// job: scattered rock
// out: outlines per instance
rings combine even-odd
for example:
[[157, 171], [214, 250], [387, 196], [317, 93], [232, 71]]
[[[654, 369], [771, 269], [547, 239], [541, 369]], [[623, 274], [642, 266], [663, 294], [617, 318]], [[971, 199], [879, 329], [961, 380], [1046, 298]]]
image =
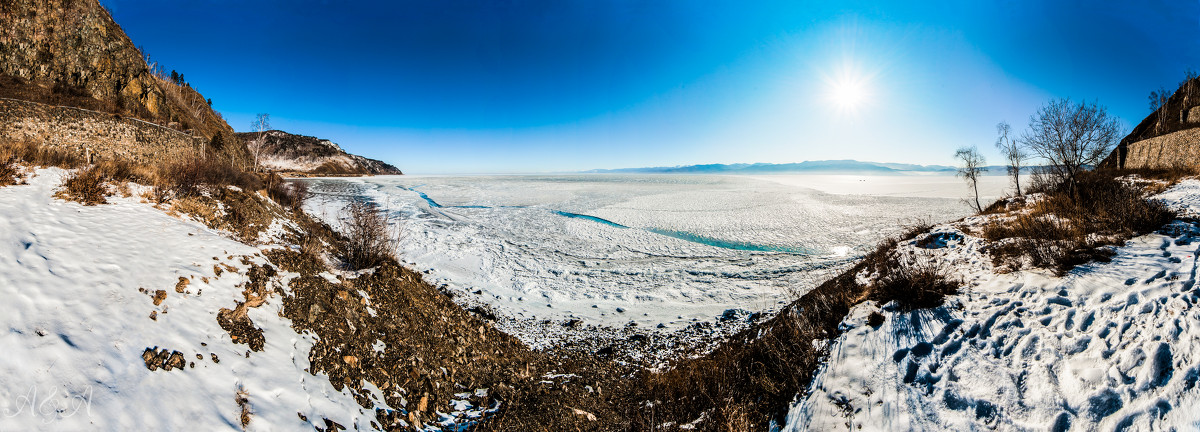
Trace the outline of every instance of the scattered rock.
[[178, 293], [186, 293], [186, 288], [190, 282], [187, 278], [183, 277], [179, 277], [176, 285], [175, 286], [175, 291]]
[[596, 421], [597, 417], [593, 414], [576, 408], [570, 408], [573, 414], [577, 416], [581, 417], [589, 421]]
[[164, 290], [156, 290], [153, 299], [153, 304], [158, 307], [167, 297], [167, 292]]
[[265, 343], [265, 338], [261, 329], [257, 328], [247, 315], [246, 303], [239, 303], [238, 307], [233, 310], [222, 308], [218, 313], [217, 319], [219, 326], [230, 334], [233, 342], [238, 343], [248, 344], [253, 351], [261, 351]]
[[186, 362], [182, 353], [178, 351], [170, 351], [164, 348], [160, 350], [156, 347], [152, 348], [146, 348], [143, 352], [142, 357], [148, 370], [154, 371], [160, 368], [169, 371], [176, 369], [184, 369]]

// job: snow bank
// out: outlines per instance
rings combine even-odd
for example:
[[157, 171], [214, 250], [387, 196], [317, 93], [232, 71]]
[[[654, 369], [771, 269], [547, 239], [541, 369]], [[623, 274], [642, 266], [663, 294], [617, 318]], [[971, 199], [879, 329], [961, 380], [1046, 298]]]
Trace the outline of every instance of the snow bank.
[[[232, 240], [197, 223], [181, 221], [132, 198], [111, 198], [113, 204], [89, 207], [50, 198], [65, 171], [46, 168], [38, 171], [27, 186], [0, 187], [0, 298], [4, 299], [0, 326], [0, 429], [115, 430], [149, 429], [196, 430], [240, 429], [241, 408], [234, 398], [239, 391], [245, 392], [252, 417], [247, 429], [310, 429], [324, 417], [350, 427], [369, 427], [370, 411], [363, 410], [348, 393], [335, 391], [326, 377], [306, 373], [311, 337], [296, 334], [279, 314], [280, 300], [272, 296], [263, 307], [249, 309], [250, 318], [265, 332], [266, 349], [248, 354], [246, 345], [234, 344], [216, 322], [219, 308], [233, 308], [241, 293], [248, 263], [265, 263], [258, 249]], [[150, 371], [141, 356], [148, 347], [182, 352], [187, 368]], [[157, 290], [164, 290], [166, 298], [156, 305], [153, 298]]]
[[[807, 395], [798, 401], [789, 414], [785, 430], [967, 430], [990, 429], [1013, 430], [1139, 430], [1200, 429], [1200, 363], [1195, 356], [1200, 350], [1200, 295], [1196, 285], [1200, 229], [1195, 223], [1175, 222], [1158, 233], [1137, 237], [1118, 249], [1111, 263], [1083, 265], [1062, 279], [1037, 271], [996, 275], [978, 248], [978, 239], [967, 237], [962, 243], [931, 251], [916, 247], [912, 242], [902, 243], [900, 252], [938, 254], [951, 261], [968, 282], [961, 295], [951, 297], [943, 308], [903, 313], [885, 310], [886, 321], [877, 329], [866, 324], [868, 314], [878, 308], [873, 304], [859, 304], [843, 323], [844, 332], [832, 345], [831, 358], [814, 379]], [[1200, 208], [1200, 182], [1187, 180], [1158, 196], [1186, 215]], [[934, 230], [955, 230], [945, 224]]]

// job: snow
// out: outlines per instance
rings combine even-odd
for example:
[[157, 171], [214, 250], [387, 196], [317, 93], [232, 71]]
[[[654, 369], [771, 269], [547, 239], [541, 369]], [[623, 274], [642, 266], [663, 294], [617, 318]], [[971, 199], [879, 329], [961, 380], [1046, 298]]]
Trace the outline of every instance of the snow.
[[[876, 329], [867, 324], [867, 315], [881, 308], [870, 302], [857, 306], [841, 325], [845, 332], [832, 342], [830, 358], [815, 377], [808, 392], [791, 408], [784, 430], [829, 430], [845, 428], [867, 430], [1195, 430], [1200, 428], [1200, 366], [1193, 354], [1200, 351], [1200, 294], [1196, 286], [1200, 225], [1177, 220], [1160, 232], [1137, 237], [1118, 249], [1112, 262], [1087, 264], [1060, 278], [1038, 270], [995, 275], [987, 258], [979, 251], [980, 239], [964, 235], [949, 224], [934, 229], [963, 235], [963, 240], [933, 249], [917, 248], [911, 241], [901, 244], [901, 253], [925, 254], [951, 263], [967, 283], [962, 292], [937, 309], [900, 312], [883, 305], [884, 323]], [[1158, 196], [1173, 208], [1188, 210], [1200, 203], [1200, 182], [1187, 180]]]
[[[953, 176], [930, 177], [960, 191], [951, 197], [919, 198], [828, 194], [803, 187], [737, 176], [649, 175], [601, 175], [436, 177], [414, 176], [311, 180], [311, 190], [318, 194], [306, 210], [336, 226], [337, 207], [352, 195], [368, 196], [390, 211], [401, 230], [398, 255], [430, 280], [454, 292], [457, 302], [485, 304], [505, 316], [529, 322], [581, 320], [583, 324], [621, 328], [632, 322], [639, 327], [674, 331], [698, 322], [713, 322], [729, 309], [774, 310], [872, 248], [876, 242], [916, 219], [944, 220], [965, 215], [970, 211], [959, 199], [967, 189]], [[549, 341], [541, 331], [530, 333], [523, 326], [500, 326], [536, 348]]]
[[[233, 308], [241, 293], [246, 267], [241, 258], [261, 265], [265, 261], [258, 248], [239, 243], [198, 223], [177, 219], [134, 198], [110, 198], [112, 204], [88, 207], [51, 198], [65, 171], [43, 168], [24, 186], [0, 187], [0, 294], [5, 309], [0, 320], [0, 429], [27, 430], [128, 430], [137, 429], [224, 430], [240, 428], [240, 408], [234, 400], [239, 389], [247, 393], [252, 416], [248, 430], [312, 429], [297, 413], [322, 426], [324, 417], [348, 426], [369, 427], [370, 411], [362, 409], [348, 393], [335, 391], [326, 377], [306, 373], [312, 337], [295, 333], [280, 315], [281, 301], [273, 295], [263, 307], [249, 309], [250, 318], [265, 331], [266, 350], [246, 355], [248, 346], [233, 344], [228, 334], [217, 325], [216, 314], [221, 307]], [[155, 347], [180, 351], [195, 368], [149, 371], [143, 362], [142, 351]], [[213, 265], [225, 264], [239, 270], [214, 276]], [[167, 299], [155, 307], [151, 296], [157, 290], [166, 290]], [[189, 281], [184, 294], [174, 291], [180, 277]]]

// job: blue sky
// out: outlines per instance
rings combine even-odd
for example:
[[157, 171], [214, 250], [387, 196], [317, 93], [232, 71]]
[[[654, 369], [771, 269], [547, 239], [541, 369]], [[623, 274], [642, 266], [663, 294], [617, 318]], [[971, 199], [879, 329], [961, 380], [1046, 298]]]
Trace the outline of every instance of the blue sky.
[[274, 128], [331, 139], [351, 152], [391, 162], [409, 173], [516, 173], [695, 164], [845, 159], [951, 165], [954, 148], [977, 144], [993, 164], [1001, 161], [993, 149], [996, 123], [1004, 119], [1020, 131], [1038, 106], [1055, 97], [1096, 100], [1125, 121], [1127, 131], [1148, 114], [1147, 93], [1163, 85], [1173, 89], [1188, 68], [1200, 69], [1200, 3], [1194, 1], [812, 2], [549, 0], [379, 2], [194, 0], [182, 1], [102, 0], [135, 43], [169, 70], [179, 70], [239, 132], [247, 130], [256, 112], [270, 112]]

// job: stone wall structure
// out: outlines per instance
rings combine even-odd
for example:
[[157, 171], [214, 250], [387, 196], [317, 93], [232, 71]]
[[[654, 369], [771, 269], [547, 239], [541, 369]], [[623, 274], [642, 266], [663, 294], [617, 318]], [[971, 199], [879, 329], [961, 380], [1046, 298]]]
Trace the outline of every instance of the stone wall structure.
[[207, 140], [201, 137], [194, 137], [183, 132], [133, 118], [75, 108], [54, 106], [33, 102], [0, 98], [0, 138], [21, 141], [28, 140], [45, 145], [72, 150], [81, 155], [90, 153], [93, 157], [139, 161], [176, 161], [194, 157], [207, 149]]
[[1182, 168], [1187, 167], [1200, 168], [1200, 128], [1192, 128], [1148, 139], [1126, 144], [1117, 150], [1121, 168], [1129, 169], [1146, 168]]

